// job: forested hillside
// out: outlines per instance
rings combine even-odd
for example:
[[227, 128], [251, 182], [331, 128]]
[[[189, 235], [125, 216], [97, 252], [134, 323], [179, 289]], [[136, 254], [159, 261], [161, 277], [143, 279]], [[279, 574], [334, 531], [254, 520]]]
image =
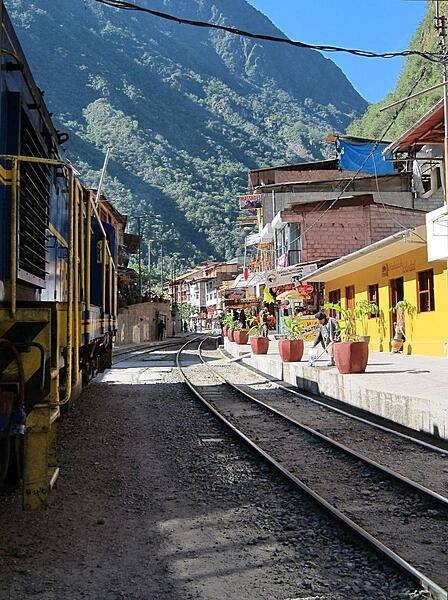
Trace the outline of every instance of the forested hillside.
[[[385, 99], [369, 107], [365, 115], [351, 124], [348, 129], [348, 134], [365, 137], [380, 138], [388, 126], [394, 114], [394, 108], [379, 113], [380, 108], [396, 100], [404, 98], [410, 94], [416, 82], [421, 79], [413, 92], [424, 89], [442, 81], [442, 70], [440, 64], [434, 63], [417, 56], [407, 58], [394, 91], [389, 94]], [[387, 139], [393, 139], [405, 131], [437, 101], [443, 95], [440, 88], [410, 101], [403, 108], [387, 134]], [[424, 51], [437, 51], [437, 39], [434, 27], [434, 2], [428, 2], [428, 7], [425, 17], [414, 35], [410, 45], [410, 49]], [[440, 3], [441, 14], [448, 15], [448, 3]]]
[[[241, 249], [241, 233], [236, 230], [237, 195], [245, 190], [248, 169], [278, 162], [318, 159], [327, 151], [323, 139], [329, 130], [344, 131], [353, 118], [365, 111], [366, 104], [336, 65], [317, 52], [269, 43], [261, 43], [219, 32], [178, 25], [152, 16], [116, 10], [88, 0], [5, 0], [39, 86], [61, 130], [71, 134], [65, 150], [88, 184], [96, 184], [107, 145], [114, 147], [106, 189], [119, 208], [131, 215], [143, 215], [144, 238], [153, 240], [156, 254], [161, 240], [166, 242], [166, 253], [191, 261], [211, 256], [228, 259]], [[139, 0], [142, 4], [188, 17], [227, 24], [259, 32], [282, 35], [268, 19], [244, 0]]]

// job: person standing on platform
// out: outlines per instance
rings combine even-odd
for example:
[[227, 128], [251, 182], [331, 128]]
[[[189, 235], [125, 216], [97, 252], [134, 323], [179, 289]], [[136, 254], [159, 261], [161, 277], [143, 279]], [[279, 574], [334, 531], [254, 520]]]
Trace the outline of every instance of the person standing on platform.
[[328, 366], [335, 366], [333, 351], [333, 346], [334, 342], [339, 340], [338, 328], [338, 323], [336, 319], [332, 317], [327, 317], [324, 311], [319, 311], [315, 316], [319, 323], [319, 327], [318, 332], [312, 346], [314, 348], [320, 343], [327, 351], [329, 355], [329, 359]]

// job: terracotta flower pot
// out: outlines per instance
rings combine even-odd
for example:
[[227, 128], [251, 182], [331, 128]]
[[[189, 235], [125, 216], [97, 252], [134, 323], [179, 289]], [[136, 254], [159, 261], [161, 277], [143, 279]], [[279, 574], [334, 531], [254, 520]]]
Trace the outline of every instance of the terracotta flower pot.
[[357, 342], [336, 342], [334, 345], [334, 358], [337, 366], [340, 373], [344, 374], [357, 373], [364, 373], [367, 365], [369, 350], [368, 342], [362, 341]]
[[223, 335], [226, 336], [227, 336], [228, 330], [227, 326], [223, 326], [222, 331], [223, 329]]
[[229, 328], [227, 332], [227, 336], [229, 340], [229, 341], [233, 342], [234, 340], [234, 330], [230, 329]]
[[397, 353], [401, 351], [403, 346], [403, 340], [392, 339], [391, 342], [391, 346], [392, 352]]
[[265, 337], [251, 337], [250, 340], [251, 347], [253, 354], [267, 354], [269, 345], [269, 338]]
[[248, 343], [248, 339], [249, 335], [247, 329], [244, 329], [240, 330], [235, 330], [234, 333], [234, 341], [239, 345], [243, 345]]
[[279, 340], [278, 349], [283, 362], [299, 362], [303, 355], [304, 347], [304, 343], [302, 339], [296, 339], [294, 340], [288, 339]]

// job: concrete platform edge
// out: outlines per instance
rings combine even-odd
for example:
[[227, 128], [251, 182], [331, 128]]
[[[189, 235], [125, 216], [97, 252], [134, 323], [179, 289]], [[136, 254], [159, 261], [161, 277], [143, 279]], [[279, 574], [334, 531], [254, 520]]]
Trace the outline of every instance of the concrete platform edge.
[[[446, 399], [430, 397], [430, 390], [422, 386], [428, 397], [403, 394], [391, 390], [382, 385], [380, 390], [365, 384], [362, 375], [342, 375], [336, 370], [323, 367], [314, 368], [304, 361], [297, 363], [283, 363], [278, 354], [268, 354], [243, 358], [241, 362], [250, 366], [265, 374], [283, 381], [303, 391], [342, 402], [376, 415], [414, 430], [426, 433], [444, 440], [448, 440], [448, 375]], [[224, 349], [235, 358], [250, 351], [250, 346], [239, 346], [224, 337]]]

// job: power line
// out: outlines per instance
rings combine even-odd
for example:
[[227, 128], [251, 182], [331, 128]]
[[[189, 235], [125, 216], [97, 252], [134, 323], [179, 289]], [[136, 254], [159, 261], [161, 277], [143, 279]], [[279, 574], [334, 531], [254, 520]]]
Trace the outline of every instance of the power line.
[[281, 43], [301, 48], [310, 49], [327, 52], [341, 52], [367, 58], [390, 58], [414, 56], [419, 56], [432, 62], [440, 62], [439, 54], [435, 52], [426, 52], [414, 50], [408, 50], [397, 52], [386, 52], [380, 53], [364, 50], [347, 48], [329, 45], [311, 44], [305, 42], [292, 40], [286, 37], [282, 37], [265, 34], [260, 34], [224, 25], [197, 20], [190, 19], [144, 7], [134, 3], [123, 0], [94, 0], [99, 3], [117, 9], [143, 12], [170, 21], [182, 24], [203, 28], [213, 29], [230, 33], [236, 35], [261, 40]]
[[[296, 238], [289, 243], [292, 243], [303, 238], [304, 235], [318, 224], [323, 217], [329, 212], [342, 197], [347, 189], [352, 184], [367, 162], [374, 154], [382, 140], [387, 134], [406, 105], [405, 101], [395, 112], [383, 133], [380, 137], [380, 139], [375, 142], [370, 153], [366, 157], [358, 169], [346, 184], [335, 199], [330, 204], [319, 216], [315, 221], [311, 224]], [[426, 71], [426, 67], [423, 67], [418, 78], [414, 83], [408, 95], [410, 95], [421, 81]], [[378, 185], [378, 180], [375, 172], [377, 185]], [[314, 214], [312, 210], [310, 214]], [[379, 198], [382, 202], [382, 197]]]

